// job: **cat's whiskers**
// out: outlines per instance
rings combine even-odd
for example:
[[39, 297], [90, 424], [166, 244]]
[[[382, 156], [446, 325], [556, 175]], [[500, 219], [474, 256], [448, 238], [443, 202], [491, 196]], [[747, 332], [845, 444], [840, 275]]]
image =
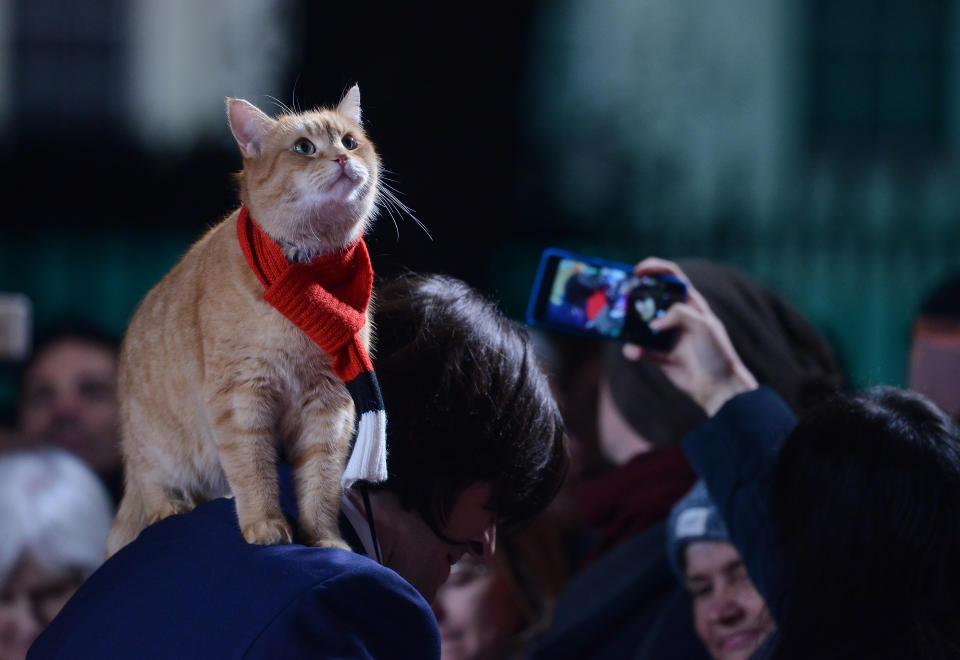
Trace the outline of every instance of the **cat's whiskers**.
[[392, 208], [387, 200], [381, 197], [373, 211], [373, 216], [380, 216], [381, 209], [385, 209], [395, 228], [396, 239], [399, 243], [400, 236], [399, 231], [399, 227]]
[[265, 95], [274, 105], [280, 109], [285, 113], [290, 114], [294, 114], [294, 111], [286, 104], [272, 95]]
[[377, 211], [384, 208], [395, 226], [397, 237], [399, 241], [399, 228], [396, 216], [408, 215], [421, 229], [432, 242], [433, 238], [426, 225], [416, 217], [412, 208], [398, 198], [399, 192], [388, 183], [391, 179], [387, 170], [382, 170], [378, 185]]

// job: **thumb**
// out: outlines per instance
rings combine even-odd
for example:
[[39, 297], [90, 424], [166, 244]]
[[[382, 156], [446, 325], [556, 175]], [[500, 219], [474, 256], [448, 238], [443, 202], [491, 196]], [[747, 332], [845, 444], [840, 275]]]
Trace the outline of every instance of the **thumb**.
[[649, 327], [658, 332], [670, 329], [680, 329], [688, 331], [698, 325], [702, 325], [705, 321], [704, 315], [696, 310], [687, 303], [676, 303], [668, 308], [663, 315], [650, 321]]

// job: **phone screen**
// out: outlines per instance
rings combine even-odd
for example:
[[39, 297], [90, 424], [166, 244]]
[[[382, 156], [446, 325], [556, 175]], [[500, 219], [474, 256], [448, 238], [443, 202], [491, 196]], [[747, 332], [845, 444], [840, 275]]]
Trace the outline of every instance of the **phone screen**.
[[648, 322], [662, 315], [672, 303], [686, 299], [686, 289], [682, 282], [668, 276], [637, 278], [629, 266], [551, 249], [545, 252], [528, 311], [528, 319], [534, 324], [575, 333], [609, 339], [634, 342], [660, 350], [668, 350], [672, 345], [673, 333], [657, 333], [648, 327]]

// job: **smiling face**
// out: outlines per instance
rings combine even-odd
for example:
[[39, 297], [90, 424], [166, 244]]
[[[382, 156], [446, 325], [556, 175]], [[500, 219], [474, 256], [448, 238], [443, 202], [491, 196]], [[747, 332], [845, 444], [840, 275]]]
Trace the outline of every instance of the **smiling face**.
[[258, 224], [283, 246], [289, 259], [305, 260], [314, 255], [341, 247], [358, 237], [365, 229], [376, 203], [378, 186], [379, 162], [373, 144], [366, 136], [360, 124], [359, 89], [353, 86], [337, 108], [285, 115], [273, 120], [245, 101], [228, 99], [228, 116], [231, 128], [244, 157], [244, 169], [240, 176], [241, 198]]
[[759, 646], [773, 627], [772, 619], [762, 598], [754, 587], [734, 546], [726, 542], [700, 541], [689, 544], [685, 550], [685, 583], [692, 597], [695, 629], [714, 660], [746, 660]]

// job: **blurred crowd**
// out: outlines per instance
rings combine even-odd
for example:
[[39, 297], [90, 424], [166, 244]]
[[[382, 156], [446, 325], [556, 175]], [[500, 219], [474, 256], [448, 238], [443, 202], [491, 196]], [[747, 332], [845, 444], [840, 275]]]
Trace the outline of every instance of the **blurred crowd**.
[[[431, 604], [439, 627], [443, 660], [511, 658], [616, 658], [745, 660], [749, 658], [960, 657], [960, 598], [953, 596], [953, 552], [960, 546], [960, 437], [953, 423], [960, 414], [960, 280], [951, 280], [930, 294], [914, 324], [908, 386], [851, 393], [828, 341], [787, 302], [734, 269], [704, 260], [638, 267], [673, 271], [688, 283], [691, 297], [669, 321], [681, 332], [677, 346], [665, 357], [630, 346], [530, 329], [565, 423], [570, 466], [560, 491], [547, 509], [526, 526], [500, 528], [493, 552], [468, 552], [455, 565]], [[116, 379], [119, 341], [93, 326], [66, 320], [37, 334], [30, 357], [21, 365], [16, 425], [0, 434], [0, 660], [17, 660], [103, 560], [105, 539], [123, 488]], [[750, 384], [725, 397], [729, 383]]]

